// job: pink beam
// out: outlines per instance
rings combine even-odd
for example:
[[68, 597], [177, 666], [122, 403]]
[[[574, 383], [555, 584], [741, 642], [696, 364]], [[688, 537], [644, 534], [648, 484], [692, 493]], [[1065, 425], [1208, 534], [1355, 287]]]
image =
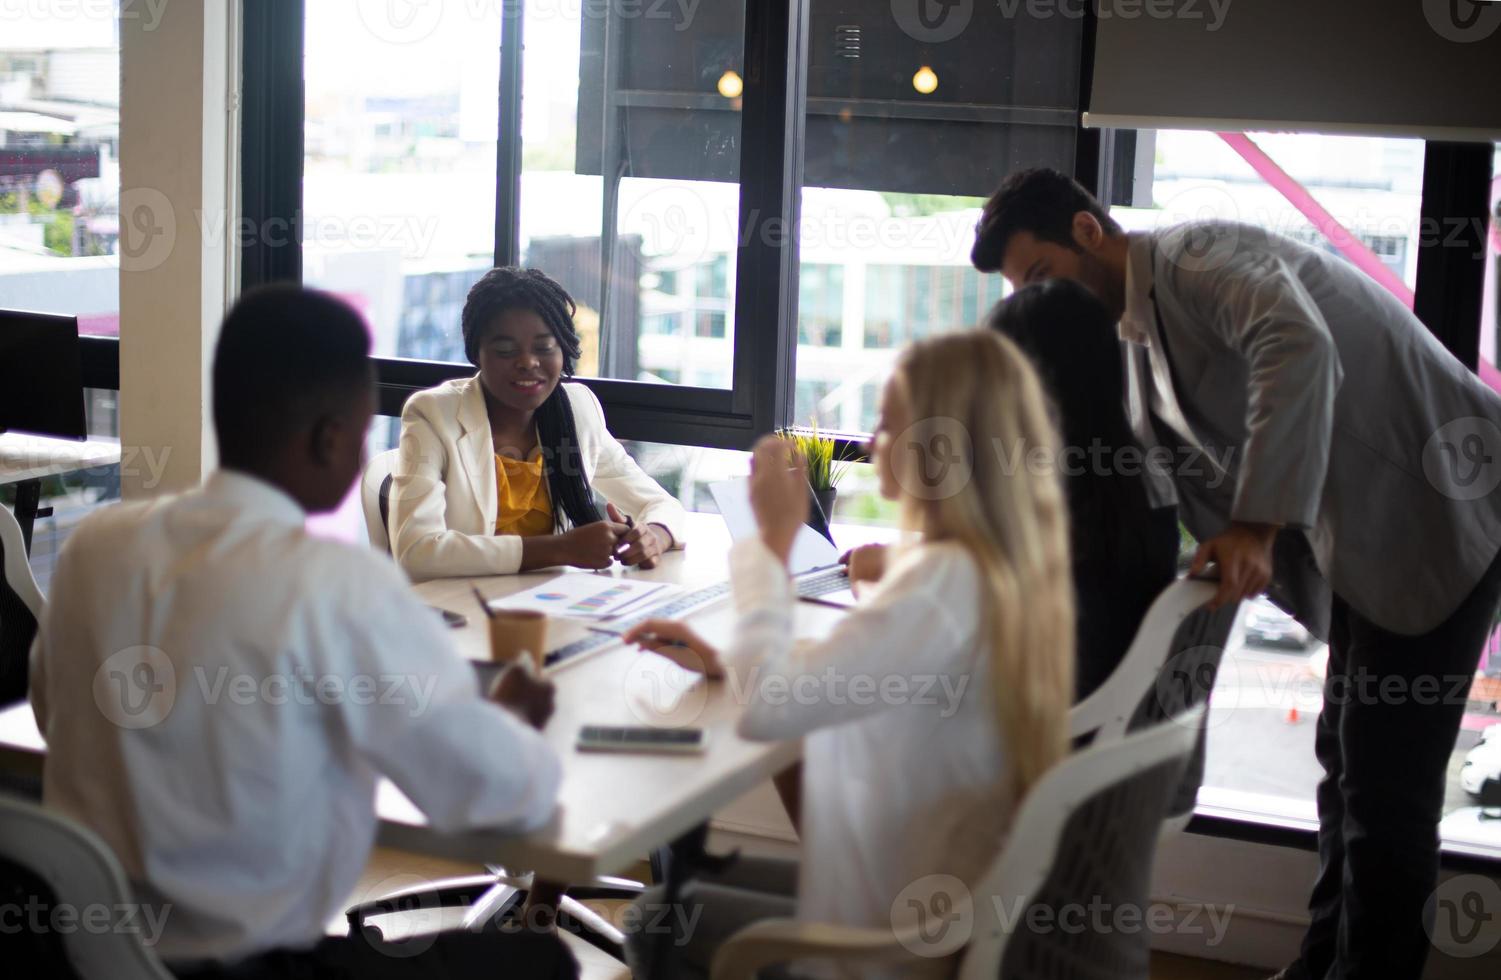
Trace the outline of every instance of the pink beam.
[[1280, 193], [1310, 221], [1318, 231], [1326, 237], [1344, 257], [1389, 291], [1411, 309], [1414, 303], [1414, 292], [1361, 241], [1331, 214], [1295, 179], [1288, 174], [1250, 138], [1244, 133], [1219, 132], [1218, 136], [1248, 163], [1266, 182]]

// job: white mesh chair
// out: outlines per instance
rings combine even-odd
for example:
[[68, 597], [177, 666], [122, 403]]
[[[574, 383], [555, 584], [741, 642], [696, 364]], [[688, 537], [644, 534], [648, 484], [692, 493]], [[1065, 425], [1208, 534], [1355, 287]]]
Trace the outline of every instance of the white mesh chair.
[[57, 907], [64, 904], [82, 915], [90, 909], [109, 909], [112, 917], [107, 928], [77, 928], [46, 933], [7, 931], [4, 945], [25, 959], [6, 958], [6, 967], [35, 976], [62, 977], [71, 975], [88, 980], [172, 980], [171, 975], [142, 939], [143, 918], [138, 912], [129, 919], [113, 917], [118, 910], [137, 908], [122, 870], [105, 844], [93, 833], [65, 817], [28, 802], [0, 796], [0, 887], [6, 891], [5, 901], [22, 898]]
[[0, 706], [26, 698], [27, 692], [27, 658], [44, 607], [44, 598], [33, 575], [20, 526], [11, 512], [0, 507], [0, 597]]
[[[1127, 653], [1104, 683], [1070, 711], [1071, 738], [1088, 738], [1091, 745], [1112, 740], [1179, 714], [1190, 707], [1207, 703], [1238, 612], [1238, 603], [1211, 610], [1206, 605], [1216, 592], [1216, 581], [1182, 578], [1169, 585], [1150, 606]], [[1201, 726], [1199, 741], [1171, 809], [1167, 829], [1179, 830], [1190, 819], [1204, 769], [1206, 730]]]
[[[1147, 980], [1150, 942], [1146, 930], [1059, 928], [1073, 921], [1072, 910], [1132, 908], [1145, 917], [1159, 828], [1194, 747], [1204, 709], [1201, 705], [1167, 723], [1077, 752], [1051, 770], [1029, 793], [1014, 821], [1005, 848], [972, 892], [918, 894], [935, 916], [886, 929], [857, 928], [779, 919], [756, 923], [735, 934], [715, 953], [713, 980], [751, 980], [762, 970], [806, 959], [884, 965], [894, 971], [939, 957], [952, 961], [958, 980]], [[930, 929], [936, 920], [967, 927]]]
[[361, 482], [361, 503], [368, 536], [371, 546], [375, 549], [389, 554], [392, 550], [389, 534], [389, 508], [390, 490], [394, 468], [399, 450], [388, 450], [377, 455], [367, 463]]

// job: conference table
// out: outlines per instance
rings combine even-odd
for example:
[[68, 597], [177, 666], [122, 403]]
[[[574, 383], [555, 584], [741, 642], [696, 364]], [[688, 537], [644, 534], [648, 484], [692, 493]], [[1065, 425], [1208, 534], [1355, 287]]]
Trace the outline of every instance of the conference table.
[[[548, 825], [527, 834], [484, 829], [445, 834], [430, 827], [418, 808], [391, 783], [382, 781], [378, 790], [379, 841], [386, 846], [464, 862], [534, 872], [543, 879], [580, 883], [629, 868], [650, 852], [705, 824], [714, 813], [799, 759], [799, 743], [765, 743], [743, 740], [734, 731], [742, 708], [736, 687], [728, 681], [707, 681], [659, 657], [615, 642], [547, 669], [556, 686], [556, 709], [543, 734], [564, 763], [558, 810]], [[477, 588], [488, 599], [498, 599], [543, 583], [565, 570], [556, 569], [530, 574], [430, 581], [413, 587], [427, 604], [463, 615], [468, 623], [449, 632], [456, 649], [484, 672], [490, 661], [487, 620], [473, 591]], [[722, 518], [708, 514], [689, 514], [686, 549], [665, 554], [656, 569], [595, 573], [676, 584], [690, 590], [727, 579], [730, 540]], [[707, 733], [704, 753], [684, 756], [579, 752], [574, 745], [581, 725], [697, 726]], [[23, 703], [0, 712], [0, 767], [31, 774], [40, 773], [45, 747], [28, 704]], [[733, 601], [727, 596], [684, 617], [710, 642], [725, 644], [734, 631]], [[832, 606], [799, 601], [794, 622], [799, 638], [824, 636], [845, 612]], [[891, 529], [836, 524], [832, 533], [841, 548], [893, 539]], [[549, 620], [548, 649], [565, 646], [590, 632], [583, 623]]]
[[50, 511], [39, 507], [42, 479], [75, 471], [101, 468], [121, 463], [121, 448], [117, 441], [101, 439], [76, 441], [14, 433], [2, 433], [0, 437], [0, 485], [16, 483], [15, 517], [21, 528], [26, 550], [30, 554], [34, 523], [37, 517], [49, 515]]

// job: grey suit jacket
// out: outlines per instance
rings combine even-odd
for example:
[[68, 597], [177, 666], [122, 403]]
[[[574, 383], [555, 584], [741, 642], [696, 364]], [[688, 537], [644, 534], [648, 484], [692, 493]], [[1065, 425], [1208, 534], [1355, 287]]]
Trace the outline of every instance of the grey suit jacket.
[[1171, 481], [1158, 474], [1158, 500], [1176, 495], [1186, 525], [1202, 541], [1235, 520], [1285, 525], [1278, 543], [1274, 595], [1322, 636], [1326, 629], [1329, 588], [1376, 625], [1408, 636], [1427, 632], [1447, 618], [1471, 592], [1501, 546], [1501, 398], [1458, 362], [1395, 297], [1339, 257], [1246, 224], [1201, 221], [1130, 236], [1125, 312], [1120, 330], [1127, 343], [1127, 408], [1140, 439], [1172, 452]]

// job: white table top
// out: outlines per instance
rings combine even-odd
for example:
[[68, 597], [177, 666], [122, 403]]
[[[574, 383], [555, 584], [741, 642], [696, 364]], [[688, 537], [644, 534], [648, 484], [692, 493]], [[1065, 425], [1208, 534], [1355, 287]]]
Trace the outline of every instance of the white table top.
[[[799, 758], [799, 744], [746, 742], [734, 733], [740, 707], [728, 682], [709, 683], [662, 660], [617, 643], [552, 669], [557, 686], [556, 712], [544, 733], [565, 764], [559, 809], [549, 826], [526, 836], [487, 831], [441, 834], [430, 829], [419, 810], [392, 785], [383, 781], [378, 796], [382, 844], [478, 864], [491, 863], [561, 881], [581, 881], [622, 870], [704, 820]], [[707, 750], [700, 756], [581, 754], [573, 746], [583, 724], [698, 726], [707, 731]], [[636, 577], [677, 582], [691, 588], [725, 579], [729, 538], [717, 515], [690, 515], [687, 551], [670, 553], [655, 571], [624, 573]], [[426, 582], [415, 589], [427, 601], [470, 617], [467, 627], [451, 631], [460, 651], [473, 659], [488, 660], [487, 622], [465, 579]], [[45, 748], [27, 704], [0, 712], [0, 766], [37, 771]], [[723, 644], [733, 628], [733, 608], [727, 599], [694, 612], [688, 617], [709, 641]], [[797, 612], [797, 633], [814, 637], [829, 630], [843, 612], [831, 607], [800, 602]], [[537, 585], [557, 572], [474, 579], [486, 596], [497, 597]], [[836, 527], [834, 533], [842, 546], [889, 539], [892, 533], [878, 528]], [[582, 627], [570, 623], [549, 633], [549, 648], [582, 634]]]
[[121, 462], [121, 447], [115, 440], [92, 439], [82, 442], [16, 433], [0, 434], [0, 485], [115, 464]]

